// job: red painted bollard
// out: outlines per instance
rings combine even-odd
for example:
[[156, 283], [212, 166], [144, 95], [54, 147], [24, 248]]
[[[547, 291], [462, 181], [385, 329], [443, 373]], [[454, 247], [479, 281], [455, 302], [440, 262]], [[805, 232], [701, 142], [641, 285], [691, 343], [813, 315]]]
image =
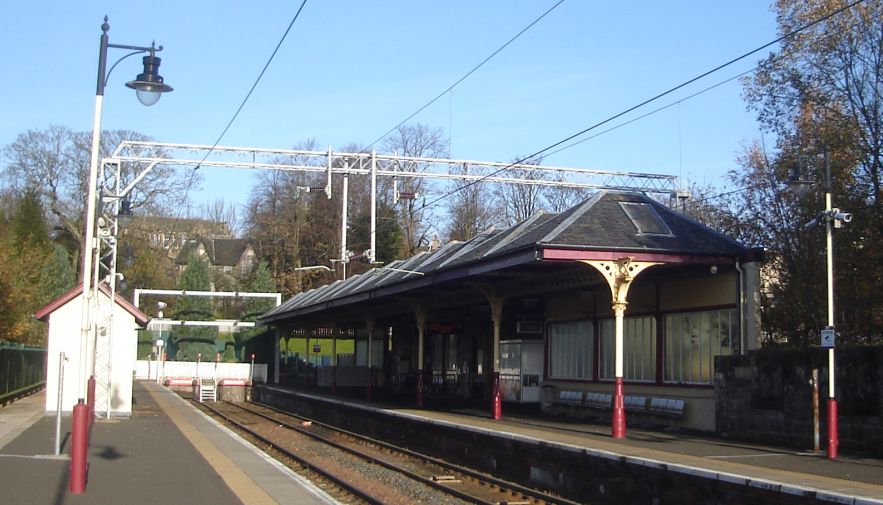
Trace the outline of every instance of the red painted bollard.
[[501, 408], [501, 401], [500, 384], [499, 373], [495, 373], [494, 378], [492, 396], [493, 397], [492, 404], [492, 419], [497, 420], [501, 419], [502, 415]]
[[374, 377], [373, 368], [369, 368], [368, 374], [368, 378], [366, 392], [366, 400], [371, 401], [373, 397], [373, 393]]
[[417, 390], [416, 405], [419, 409], [423, 407], [423, 390], [424, 388], [422, 371], [419, 371], [417, 377]]
[[74, 405], [72, 418], [71, 449], [70, 476], [69, 489], [72, 494], [80, 494], [85, 493], [86, 487], [88, 468], [87, 456], [88, 446], [87, 440], [88, 434], [88, 420], [89, 410], [87, 406], [81, 398], [75, 407]]
[[836, 399], [830, 398], [828, 401], [828, 434], [827, 455], [828, 459], [836, 459], [838, 454], [839, 437], [838, 434], [838, 409]]
[[614, 402], [612, 417], [612, 438], [626, 438], [626, 424], [623, 391], [623, 377], [615, 377]]

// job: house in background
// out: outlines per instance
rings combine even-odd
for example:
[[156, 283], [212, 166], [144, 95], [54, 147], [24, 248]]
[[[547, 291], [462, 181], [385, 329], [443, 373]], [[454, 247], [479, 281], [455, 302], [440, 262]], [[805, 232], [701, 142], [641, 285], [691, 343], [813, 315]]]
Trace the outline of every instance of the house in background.
[[[199, 258], [207, 262], [211, 277], [215, 283], [220, 279], [240, 280], [252, 272], [256, 263], [256, 253], [249, 241], [244, 239], [196, 238], [184, 242], [176, 258], [176, 275], [180, 275], [186, 267], [191, 256], [195, 254]], [[233, 286], [215, 286], [215, 289], [228, 289], [237, 287]]]
[[[110, 290], [103, 284], [98, 296], [97, 340], [89, 343], [87, 357], [91, 360], [94, 354], [94, 373], [96, 380], [96, 396], [95, 409], [96, 415], [109, 416], [130, 416], [132, 411], [132, 386], [135, 367], [137, 343], [137, 330], [146, 326], [150, 318], [117, 293], [112, 302]], [[46, 388], [46, 414], [58, 411], [59, 379], [59, 362], [62, 352], [67, 360], [64, 364], [61, 411], [70, 413], [81, 396], [80, 385], [81, 356], [80, 339], [83, 285], [80, 284], [51, 302], [36, 313], [34, 318], [48, 323], [48, 348]]]

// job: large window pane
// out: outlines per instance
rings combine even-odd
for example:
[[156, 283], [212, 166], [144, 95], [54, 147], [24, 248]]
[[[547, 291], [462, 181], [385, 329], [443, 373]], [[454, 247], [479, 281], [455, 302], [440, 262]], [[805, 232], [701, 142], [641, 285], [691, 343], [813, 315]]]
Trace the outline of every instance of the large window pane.
[[593, 343], [593, 327], [589, 321], [576, 321], [578, 322], [554, 323], [549, 325], [549, 375], [553, 378], [580, 379], [592, 379]]
[[738, 331], [735, 309], [726, 309], [666, 315], [665, 321], [666, 340], [664, 366], [664, 378], [665, 382], [710, 384], [713, 379], [713, 364], [714, 356], [732, 354], [732, 344], [734, 333]]
[[[652, 382], [656, 380], [656, 327], [655, 318], [651, 316], [626, 317], [623, 322], [623, 371], [625, 380], [636, 381], [647, 381]], [[601, 350], [602, 355], [600, 375], [602, 379], [615, 379], [615, 332], [613, 319], [605, 319], [600, 322]]]

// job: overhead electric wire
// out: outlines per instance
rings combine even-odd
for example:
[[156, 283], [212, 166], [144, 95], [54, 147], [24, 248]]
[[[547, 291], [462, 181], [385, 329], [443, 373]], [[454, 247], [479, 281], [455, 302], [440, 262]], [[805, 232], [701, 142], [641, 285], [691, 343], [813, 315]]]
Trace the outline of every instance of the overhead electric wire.
[[446, 89], [433, 98], [413, 113], [387, 131], [368, 145], [363, 151], [367, 151], [394, 131], [406, 123], [438, 100], [492, 59], [504, 49], [535, 25], [552, 11], [564, 2], [564, 0], [560, 0], [552, 6], [506, 42], [478, 64], [461, 77]]
[[[195, 180], [196, 171], [201, 168], [202, 163], [209, 157], [224, 137], [252, 95], [264, 75], [281, 47], [305, 6], [307, 0], [303, 1], [265, 64], [246, 95], [229, 121], [212, 146], [205, 154], [198, 164], [192, 170], [188, 182], [181, 200], [182, 204], [179, 208], [183, 208], [183, 203], [186, 199], [190, 191]], [[175, 223], [177, 223], [181, 211], [176, 216]], [[174, 223], [172, 229], [175, 229]]]
[[585, 138], [579, 140], [546, 154], [546, 156], [550, 156], [566, 150], [610, 132], [662, 111], [703, 94], [716, 88], [740, 78], [758, 69], [760, 67], [754, 67], [725, 80], [703, 89], [697, 92], [629, 120]]
[[771, 41], [711, 69], [705, 72], [622, 111], [552, 144], [530, 155], [526, 156], [480, 178], [469, 182], [444, 194], [438, 198], [411, 211], [412, 214], [423, 210], [434, 205], [460, 191], [534, 158], [542, 154], [582, 135], [676, 91], [764, 49], [776, 44], [858, 5], [866, 0], [858, 0], [789, 32]]

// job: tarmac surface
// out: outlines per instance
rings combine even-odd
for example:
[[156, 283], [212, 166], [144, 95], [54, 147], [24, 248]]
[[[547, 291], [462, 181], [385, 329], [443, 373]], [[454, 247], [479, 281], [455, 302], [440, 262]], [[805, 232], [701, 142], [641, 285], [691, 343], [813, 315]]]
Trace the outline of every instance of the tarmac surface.
[[127, 419], [96, 420], [92, 428], [87, 489], [85, 494], [74, 495], [69, 492], [70, 416], [63, 417], [62, 426], [62, 455], [55, 456], [55, 415], [45, 416], [44, 391], [17, 401], [0, 410], [0, 502], [4, 505], [112, 505], [126, 504], [189, 505], [327, 504], [336, 502], [318, 489], [198, 411], [173, 392], [152, 382], [137, 382], [135, 386], [133, 416]]

